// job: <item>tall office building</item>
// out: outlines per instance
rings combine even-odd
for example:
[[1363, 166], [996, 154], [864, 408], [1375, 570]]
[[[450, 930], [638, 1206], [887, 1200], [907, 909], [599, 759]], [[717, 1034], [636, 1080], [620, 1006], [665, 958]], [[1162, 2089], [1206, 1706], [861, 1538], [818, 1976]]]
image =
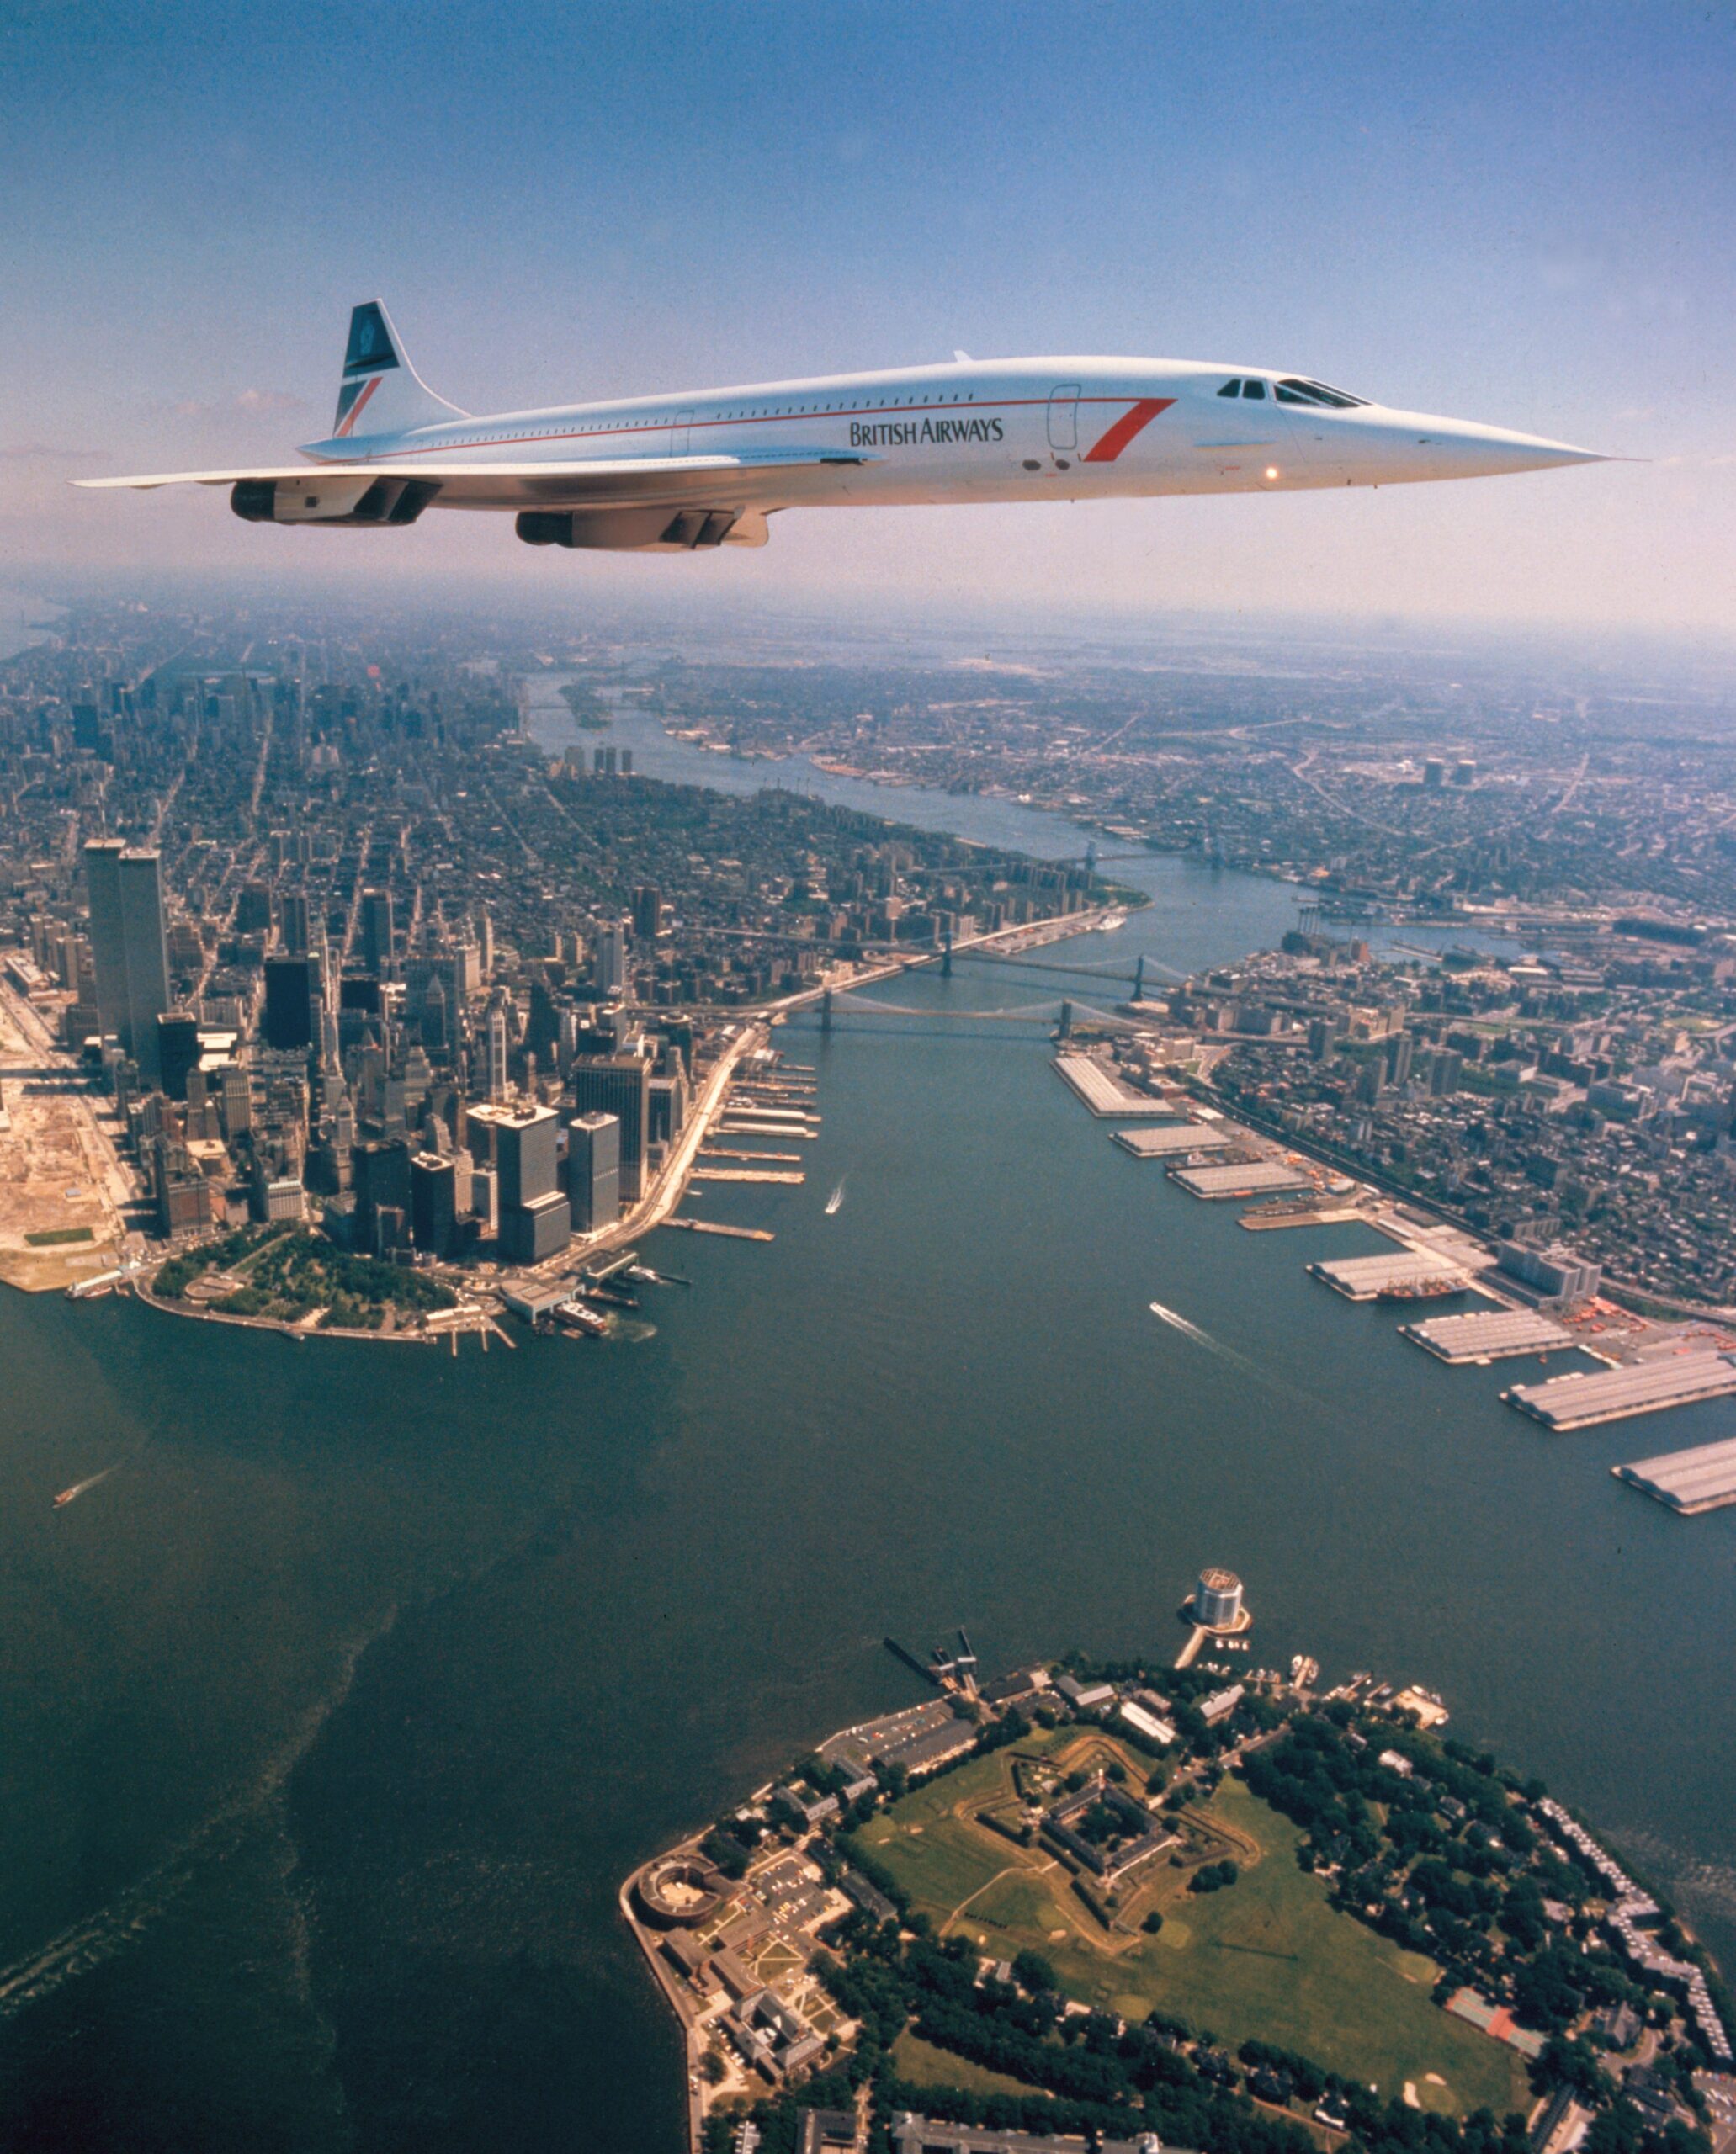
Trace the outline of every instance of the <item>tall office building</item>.
[[509, 1011], [504, 991], [496, 989], [490, 1002], [485, 1019], [485, 1095], [491, 1102], [504, 1101], [508, 1090]]
[[268, 933], [272, 922], [272, 894], [268, 884], [257, 881], [249, 881], [242, 884], [237, 894], [234, 915], [234, 925], [236, 934], [246, 935]]
[[264, 1001], [262, 1028], [267, 1044], [273, 1049], [285, 1052], [307, 1049], [318, 1039], [320, 983], [317, 963], [307, 955], [278, 954], [267, 958], [264, 968]]
[[86, 846], [84, 857], [91, 910], [91, 936], [99, 1025], [138, 1065], [143, 1082], [153, 1087], [161, 1082], [157, 1021], [170, 1003], [159, 852], [128, 848], [119, 840], [95, 840]]
[[393, 902], [390, 890], [364, 890], [361, 901], [359, 926], [363, 959], [367, 971], [382, 980], [390, 976], [394, 950], [394, 921]]
[[496, 1111], [491, 1116], [498, 1184], [498, 1234], [502, 1254], [511, 1263], [534, 1264], [560, 1252], [571, 1236], [570, 1201], [559, 1187], [556, 1116], [550, 1108], [534, 1107], [521, 1111]]
[[251, 1082], [247, 1069], [231, 1063], [221, 1069], [218, 1077], [218, 1101], [225, 1138], [231, 1140], [252, 1128]]
[[637, 1056], [576, 1058], [570, 1076], [573, 1106], [581, 1114], [597, 1112], [615, 1117], [619, 1124], [619, 1196], [624, 1202], [634, 1202], [643, 1194], [649, 1139], [649, 1065]]
[[159, 1015], [150, 1029], [153, 1044], [157, 1085], [171, 1099], [182, 1101], [187, 1098], [188, 1079], [200, 1061], [201, 1051], [197, 1018], [187, 1011], [167, 1011]]
[[411, 1161], [411, 1230], [413, 1244], [419, 1252], [444, 1259], [456, 1254], [458, 1239], [458, 1211], [455, 1161], [450, 1156], [422, 1153]]
[[667, 1076], [653, 1076], [649, 1081], [647, 1139], [651, 1145], [672, 1143], [681, 1133], [687, 1115], [687, 1093], [685, 1078], [677, 1064], [675, 1073]]
[[279, 902], [279, 936], [282, 950], [289, 955], [306, 955], [311, 949], [311, 926], [309, 902], [305, 894], [299, 891], [282, 894]]
[[390, 1244], [393, 1223], [409, 1220], [411, 1205], [411, 1148], [406, 1139], [401, 1137], [359, 1143], [353, 1148], [353, 1164], [358, 1240], [364, 1248], [375, 1253]]
[[592, 1112], [573, 1116], [568, 1122], [568, 1147], [565, 1163], [566, 1185], [573, 1231], [585, 1234], [613, 1223], [619, 1213], [620, 1123], [615, 1115]]
[[595, 984], [605, 997], [618, 993], [624, 987], [626, 977], [626, 946], [624, 928], [618, 923], [602, 927], [597, 937], [594, 966]]
[[557, 1186], [557, 1117], [550, 1108], [537, 1107], [495, 1117], [496, 1161], [500, 1175], [500, 1201], [503, 1210], [525, 1206], [551, 1193]]
[[662, 903], [660, 892], [655, 886], [641, 885], [634, 887], [632, 901], [633, 933], [635, 940], [646, 944], [654, 943], [661, 932], [662, 922]]

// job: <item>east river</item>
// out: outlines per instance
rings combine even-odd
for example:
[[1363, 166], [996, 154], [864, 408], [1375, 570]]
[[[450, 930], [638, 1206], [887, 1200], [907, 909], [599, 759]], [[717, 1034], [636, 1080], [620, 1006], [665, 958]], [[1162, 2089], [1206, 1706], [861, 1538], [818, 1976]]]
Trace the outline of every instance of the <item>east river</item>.
[[[1460, 1732], [1543, 1775], [1673, 1889], [1728, 1965], [1736, 1960], [1736, 1512], [1683, 1521], [1611, 1482], [1610, 1464], [1730, 1430], [1728, 1403], [1554, 1438], [1500, 1405], [1498, 1391], [1529, 1367], [1448, 1370], [1398, 1340], [1393, 1309], [1351, 1308], [1304, 1277], [1309, 1256], [1376, 1245], [1361, 1228], [1250, 1234], [1118, 1150], [1052, 1074], [1042, 1027], [961, 1015], [947, 1021], [854, 1016], [783, 1035], [793, 1058], [818, 1066], [824, 1122], [802, 1189], [714, 1189], [703, 1210], [776, 1233], [767, 1246], [665, 1233], [653, 1259], [693, 1283], [646, 1294], [656, 1335], [635, 1345], [525, 1340], [515, 1353], [306, 1343], [173, 1321], [129, 1303], [0, 1295], [0, 2146], [45, 2150], [535, 2150], [677, 2154], [684, 2094], [676, 2036], [616, 1914], [622, 1875], [834, 1727], [916, 1695], [881, 1636], [924, 1647], [963, 1622], [990, 1668], [1066, 1649], [1174, 1648], [1176, 1605], [1202, 1561], [1240, 1571], [1256, 1614], [1255, 1663], [1313, 1652], [1332, 1676], [1363, 1666], [1441, 1688]], [[1125, 929], [1040, 953], [1091, 965], [1147, 952], [1181, 968], [1268, 943], [1294, 916], [1283, 887], [1159, 859], [1115, 866], [1155, 901]], [[1056, 857], [1080, 850], [1067, 825], [995, 803], [889, 793], [697, 753], [624, 711], [613, 734], [650, 773], [744, 786], [772, 778]], [[1056, 983], [961, 963], [953, 979], [900, 979], [885, 999], [966, 1013], [1048, 999]], [[119, 1460], [119, 1471], [61, 1512], [52, 1493]], [[1153, 1318], [1156, 1299], [1199, 1327], [1206, 1344]]]

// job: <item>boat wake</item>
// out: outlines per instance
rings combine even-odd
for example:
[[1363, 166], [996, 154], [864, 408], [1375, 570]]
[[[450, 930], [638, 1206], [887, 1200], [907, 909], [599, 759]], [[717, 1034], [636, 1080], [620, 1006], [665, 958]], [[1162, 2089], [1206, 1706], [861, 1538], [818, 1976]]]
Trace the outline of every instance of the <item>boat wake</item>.
[[844, 1199], [847, 1176], [841, 1179], [827, 1199], [824, 1208], [826, 1216], [830, 1217], [835, 1215], [841, 1207]]
[[394, 1605], [374, 1626], [342, 1648], [329, 1693], [311, 1703], [276, 1749], [265, 1759], [254, 1782], [225, 1801], [180, 1844], [104, 1906], [8, 1966], [0, 1966], [0, 2026], [8, 2023], [33, 2003], [126, 1950], [165, 1914], [205, 1865], [232, 1854], [261, 1813], [280, 1800], [292, 1771], [349, 1695], [363, 1654], [390, 1631], [399, 1612]]
[[1154, 1300], [1149, 1306], [1152, 1313], [1161, 1322], [1274, 1392], [1293, 1398], [1303, 1398], [1308, 1395], [1273, 1377], [1253, 1360], [1219, 1341], [1213, 1334], [1163, 1303]]
[[119, 1468], [117, 1464], [76, 1483], [56, 1495], [52, 1501], [56, 1509], [64, 1507], [100, 1483]]
[[1160, 1302], [1153, 1301], [1149, 1305], [1151, 1313], [1165, 1324], [1210, 1350], [1230, 1359], [1240, 1358], [1233, 1355], [1204, 1329]]

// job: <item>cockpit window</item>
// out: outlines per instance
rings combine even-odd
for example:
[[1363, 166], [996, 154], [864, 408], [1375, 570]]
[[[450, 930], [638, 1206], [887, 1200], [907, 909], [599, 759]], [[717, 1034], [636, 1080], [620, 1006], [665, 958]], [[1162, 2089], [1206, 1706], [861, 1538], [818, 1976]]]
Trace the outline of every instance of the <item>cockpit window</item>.
[[1234, 398], [1239, 396], [1241, 385], [1239, 378], [1226, 382], [1217, 393], [1219, 397]]
[[1335, 408], [1359, 408], [1367, 401], [1317, 382], [1287, 377], [1276, 389], [1277, 400], [1287, 403]]
[[1258, 379], [1248, 379], [1244, 381], [1242, 387], [1242, 395], [1245, 399], [1264, 400], [1266, 393], [1265, 382]]

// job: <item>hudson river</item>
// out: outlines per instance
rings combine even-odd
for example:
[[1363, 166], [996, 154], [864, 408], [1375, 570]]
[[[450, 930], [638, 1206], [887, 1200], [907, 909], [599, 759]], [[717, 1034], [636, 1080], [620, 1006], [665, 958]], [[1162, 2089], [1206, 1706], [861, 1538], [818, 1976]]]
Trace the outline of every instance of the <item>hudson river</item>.
[[[674, 2029], [618, 1922], [615, 1892], [627, 1869], [837, 1726], [918, 1694], [879, 1642], [889, 1631], [921, 1648], [962, 1622], [990, 1669], [1064, 1650], [1178, 1645], [1174, 1609], [1202, 1562], [1226, 1562], [1247, 1579], [1256, 1665], [1310, 1650], [1333, 1677], [1363, 1666], [1441, 1688], [1459, 1732], [1544, 1775], [1673, 1890], [1728, 1965], [1736, 1960], [1736, 1512], [1681, 1520], [1611, 1481], [1609, 1465], [1736, 1427], [1728, 1404], [1554, 1438], [1500, 1405], [1498, 1390], [1528, 1368], [1449, 1370], [1398, 1340], [1394, 1310], [1348, 1306], [1303, 1276], [1309, 1256], [1374, 1245], [1360, 1228], [1250, 1234], [1118, 1150], [1054, 1076], [1039, 1026], [841, 1016], [831, 1037], [792, 1027], [784, 1045], [820, 1070], [822, 1127], [801, 1189], [713, 1190], [704, 1211], [775, 1231], [768, 1246], [665, 1233], [651, 1252], [693, 1285], [645, 1293], [656, 1335], [635, 1346], [523, 1340], [516, 1353], [293, 1343], [160, 1318], [132, 1304], [0, 1296], [0, 1548], [7, 1587], [0, 1643], [0, 2140], [8, 2148], [438, 2154], [487, 2146], [677, 2154], [683, 2096]], [[1181, 968], [1270, 942], [1294, 915], [1283, 887], [1156, 859], [1114, 867], [1155, 900], [1128, 928], [1040, 954], [1096, 965], [1144, 950]], [[1080, 849], [1064, 825], [990, 804], [826, 787], [857, 804], [1058, 855]], [[961, 963], [953, 980], [903, 979], [887, 1000], [972, 1011], [1048, 999], [1043, 978]], [[650, 772], [748, 784], [767, 772], [674, 746], [626, 716], [613, 733]], [[119, 1460], [121, 1470], [57, 1515], [52, 1493]], [[1205, 1345], [1154, 1318], [1155, 1299], [1202, 1329]]]

